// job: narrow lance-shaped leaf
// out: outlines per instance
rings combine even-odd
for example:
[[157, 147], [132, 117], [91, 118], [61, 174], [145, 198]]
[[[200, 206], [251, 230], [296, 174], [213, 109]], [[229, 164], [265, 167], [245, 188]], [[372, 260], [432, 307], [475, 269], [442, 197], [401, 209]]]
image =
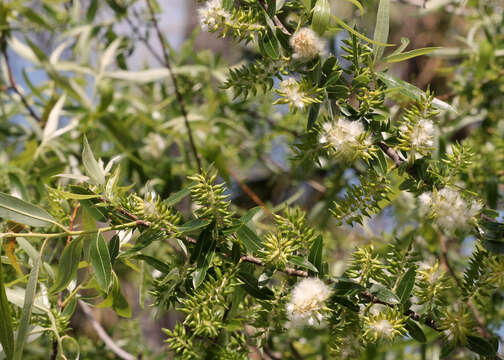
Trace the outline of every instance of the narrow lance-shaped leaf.
[[61, 291], [65, 289], [71, 281], [71, 280], [75, 278], [79, 263], [82, 252], [83, 244], [83, 240], [81, 237], [70, 242], [64, 249], [58, 264], [58, 269], [55, 282], [51, 289], [51, 293], [56, 293]]
[[311, 272], [318, 273], [318, 270], [311, 262], [304, 258], [299, 256], [295, 256], [295, 255], [290, 257], [289, 261], [293, 264], [306, 269], [310, 270]]
[[14, 354], [13, 359], [16, 360], [21, 360], [23, 356], [23, 348], [27, 338], [32, 310], [35, 299], [39, 274], [42, 255], [44, 249], [47, 242], [47, 238], [42, 245], [39, 255], [36, 259], [31, 270], [25, 292], [24, 302], [20, 321], [15, 342]]
[[104, 239], [101, 233], [98, 233], [91, 245], [90, 252], [90, 259], [95, 273], [96, 279], [100, 287], [105, 291], [107, 291], [110, 284], [111, 278], [111, 261], [109, 251]]
[[385, 303], [390, 304], [398, 304], [400, 303], [400, 299], [390, 290], [384, 286], [379, 284], [373, 284], [369, 290], [371, 294], [372, 294], [379, 300]]
[[248, 253], [253, 253], [257, 251], [262, 248], [262, 244], [261, 240], [255, 232], [246, 225], [244, 224], [240, 226], [236, 232], [236, 234], [245, 247]]
[[315, 266], [319, 273], [322, 273], [322, 256], [323, 244], [323, 240], [322, 236], [318, 236], [315, 240], [310, 250], [310, 252], [308, 258], [309, 262]]
[[103, 172], [95, 158], [92, 151], [90, 146], [86, 137], [84, 137], [83, 150], [82, 157], [84, 166], [88, 175], [96, 184], [101, 185], [105, 184], [105, 178]]
[[201, 233], [198, 239], [192, 258], [197, 261], [197, 268], [193, 275], [193, 285], [195, 289], [202, 283], [206, 276], [207, 271], [211, 264], [215, 250], [216, 246], [216, 242], [213, 236], [214, 223], [212, 223]]
[[23, 224], [36, 227], [42, 227], [51, 225], [57, 223], [55, 219], [48, 213], [44, 210], [34, 205], [28, 203], [15, 197], [0, 192], [0, 217], [6, 220], [11, 220]]
[[[376, 22], [374, 34], [374, 41], [381, 43], [386, 43], [388, 39], [389, 31], [390, 4], [390, 0], [380, 0], [378, 9]], [[384, 48], [378, 44], [374, 44], [375, 61], [379, 59], [382, 56]]]
[[393, 63], [402, 61], [416, 57], [428, 54], [438, 49], [440, 49], [440, 47], [427, 47], [423, 48], [417, 49], [402, 53], [396, 54], [392, 54], [384, 58], [383, 61], [387, 62], [388, 63]]
[[46, 125], [43, 132], [43, 141], [45, 142], [51, 139], [52, 136], [58, 127], [60, 115], [66, 98], [66, 94], [64, 93], [58, 100], [50, 111]]
[[403, 305], [409, 298], [415, 282], [416, 271], [415, 267], [411, 267], [403, 276], [397, 286], [396, 293]]
[[[5, 288], [3, 280], [2, 267], [2, 263], [0, 260], [0, 343], [2, 346], [7, 359], [8, 360], [12, 359], [14, 351], [14, 339], [13, 334], [12, 321], [10, 313], [10, 309], [6, 295]], [[0, 249], [2, 249], [2, 239], [0, 239]]]
[[424, 344], [427, 340], [423, 331], [416, 323], [416, 322], [410, 319], [408, 319], [406, 323], [405, 327], [411, 337], [416, 340]]
[[[407, 82], [386, 73], [381, 72], [376, 75], [386, 84], [388, 88], [393, 89], [399, 90], [403, 94], [416, 101], [420, 101], [423, 95], [425, 97], [425, 92], [413, 85]], [[441, 110], [445, 110], [450, 111], [456, 113], [456, 110], [450, 105], [436, 98], [435, 98], [432, 103], [434, 107]]]
[[344, 21], [333, 15], [331, 17], [336, 23], [338, 25], [357, 37], [366, 41], [372, 44], [382, 46], [394, 46], [394, 44], [390, 44], [378, 41], [373, 40], [369, 38], [355, 30], [344, 22]]
[[327, 28], [329, 24], [331, 11], [330, 4], [328, 0], [317, 0], [317, 1], [313, 9], [313, 15], [312, 19], [311, 28], [320, 35], [323, 35]]

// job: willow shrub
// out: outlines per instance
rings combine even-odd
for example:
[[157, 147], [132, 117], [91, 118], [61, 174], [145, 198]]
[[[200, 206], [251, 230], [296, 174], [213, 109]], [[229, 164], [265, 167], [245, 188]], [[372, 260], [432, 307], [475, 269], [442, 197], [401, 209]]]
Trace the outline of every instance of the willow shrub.
[[[166, 41], [157, 19], [160, 7], [153, 1], [41, 1], [30, 4], [25, 1], [5, 1], [0, 4], [2, 71], [0, 202], [2, 256], [0, 264], [0, 357], [10, 359], [61, 358], [118, 358], [242, 359], [246, 358], [343, 359], [499, 359], [499, 330], [503, 326], [504, 224], [499, 222], [504, 168], [504, 75], [504, 23], [502, 6], [491, 2], [452, 3], [434, 10], [449, 20], [464, 15], [460, 47], [408, 49], [409, 40], [403, 38], [400, 45], [389, 43], [390, 8], [399, 5], [380, 0], [372, 38], [359, 24], [360, 13], [375, 12], [374, 3], [351, 1], [356, 17], [341, 19], [333, 14], [339, 4], [325, 0], [210, 0], [199, 4], [200, 29], [227, 39], [241, 63], [231, 66], [212, 51], [194, 51], [194, 35], [176, 51]], [[393, 75], [395, 64], [420, 56], [437, 56], [443, 59], [446, 95], [441, 98]], [[135, 318], [141, 310], [159, 318], [169, 316], [174, 325], [163, 332], [167, 347], [152, 348], [145, 340], [145, 330]], [[115, 326], [99, 326], [91, 307], [112, 309], [120, 319]], [[132, 68], [129, 56], [142, 43], [154, 65]], [[90, 318], [100, 340], [75, 325]], [[50, 51], [39, 45], [41, 39], [50, 39]], [[426, 10], [414, 9], [422, 17]]]

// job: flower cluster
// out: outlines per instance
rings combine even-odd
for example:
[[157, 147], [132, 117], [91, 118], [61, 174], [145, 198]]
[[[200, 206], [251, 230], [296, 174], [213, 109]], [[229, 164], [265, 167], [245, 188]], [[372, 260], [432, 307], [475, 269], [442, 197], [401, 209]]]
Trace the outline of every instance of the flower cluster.
[[440, 322], [440, 327], [444, 330], [444, 334], [448, 341], [453, 342], [457, 344], [467, 344], [467, 335], [469, 335], [471, 330], [474, 326], [474, 321], [471, 314], [465, 306], [457, 304], [452, 308], [448, 308]]
[[417, 285], [414, 292], [415, 296], [418, 298], [417, 303], [419, 305], [424, 305], [427, 312], [431, 312], [433, 305], [441, 305], [445, 303], [446, 290], [449, 288], [449, 279], [444, 272], [441, 272], [439, 268], [439, 263], [436, 261], [432, 266], [426, 263], [421, 265], [417, 273]]
[[366, 316], [363, 316], [364, 332], [363, 337], [368, 341], [374, 343], [379, 339], [389, 341], [393, 340], [396, 336], [405, 334], [405, 326], [407, 318], [397, 311], [389, 308], [387, 308], [382, 311], [375, 313], [371, 313]]
[[290, 105], [296, 108], [300, 109], [304, 108], [305, 104], [303, 98], [307, 95], [301, 90], [300, 85], [294, 78], [291, 77], [284, 80], [280, 83], [280, 87], [278, 93], [286, 98]]
[[474, 200], [470, 203], [463, 199], [457, 191], [446, 187], [438, 191], [423, 193], [419, 198], [421, 209], [424, 213], [429, 213], [434, 216], [438, 225], [448, 230], [463, 229], [467, 228], [473, 219], [481, 209], [481, 205]]
[[434, 137], [435, 129], [434, 124], [431, 120], [425, 119], [420, 119], [417, 123], [409, 125], [403, 124], [399, 129], [403, 137], [408, 138], [412, 147], [417, 150], [431, 148], [434, 146]]
[[365, 129], [361, 122], [357, 121], [350, 121], [340, 117], [335, 123], [331, 122], [327, 122], [322, 125], [322, 133], [319, 140], [321, 144], [327, 145], [335, 150], [339, 154], [346, 158], [354, 158], [356, 151], [362, 147], [362, 142], [366, 143], [369, 141], [365, 136]]
[[325, 307], [325, 302], [329, 297], [331, 293], [330, 288], [321, 280], [317, 278], [307, 278], [300, 281], [294, 288], [291, 295], [291, 299], [286, 308], [288, 317], [293, 323], [302, 324], [306, 323], [312, 326], [324, 319], [322, 314]]
[[302, 28], [292, 36], [290, 40], [290, 44], [294, 51], [293, 57], [297, 59], [305, 60], [309, 60], [314, 58], [325, 54], [325, 44], [317, 35], [314, 31], [309, 28]]
[[198, 9], [198, 14], [200, 22], [201, 28], [206, 31], [215, 31], [222, 25], [229, 21], [232, 15], [222, 7], [222, 0], [211, 0], [206, 3], [206, 5]]
[[281, 82], [278, 90], [275, 91], [283, 97], [279, 99], [273, 104], [288, 104], [295, 109], [303, 109], [306, 105], [321, 102], [320, 98], [320, 89], [316, 88], [311, 88], [305, 83], [300, 83], [296, 81], [293, 77], [289, 77]]

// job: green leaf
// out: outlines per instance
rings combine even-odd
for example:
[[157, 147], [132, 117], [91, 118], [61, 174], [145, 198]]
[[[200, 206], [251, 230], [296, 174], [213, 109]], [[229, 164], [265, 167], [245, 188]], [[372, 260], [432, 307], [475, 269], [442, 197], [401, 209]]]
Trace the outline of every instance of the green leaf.
[[9, 220], [23, 224], [36, 227], [42, 227], [57, 224], [56, 220], [48, 213], [44, 210], [34, 205], [28, 203], [15, 197], [0, 192], [0, 217], [5, 220]]
[[388, 44], [386, 43], [373, 40], [361, 34], [348, 25], [340, 19], [337, 17], [333, 15], [331, 15], [331, 17], [338, 25], [346, 30], [350, 33], [361, 39], [373, 44], [385, 47], [388, 46], [394, 46], [394, 44]]
[[101, 233], [99, 232], [91, 245], [90, 250], [90, 260], [95, 273], [96, 279], [99, 285], [102, 290], [107, 291], [110, 284], [112, 271], [111, 266], [111, 261], [110, 256], [107, 245]]
[[155, 258], [147, 255], [141, 254], [135, 256], [136, 259], [143, 260], [153, 267], [154, 269], [158, 270], [163, 273], [168, 274], [171, 270], [170, 266]]
[[[386, 73], [380, 72], [376, 74], [387, 86], [390, 89], [395, 89], [399, 91], [403, 94], [416, 101], [421, 101], [423, 96], [425, 96], [425, 92], [413, 85], [407, 82]], [[442, 110], [450, 111], [456, 114], [456, 110], [450, 105], [436, 98], [435, 98], [432, 103], [435, 108]]]
[[310, 262], [306, 259], [302, 257], [293, 255], [289, 259], [289, 260], [291, 263], [303, 268], [307, 269], [313, 272], [318, 273], [318, 269]]
[[398, 304], [400, 303], [400, 299], [390, 290], [382, 285], [378, 284], [373, 284], [369, 290], [370, 293], [374, 295], [377, 299], [385, 303], [390, 304]]
[[321, 235], [319, 235], [315, 240], [310, 250], [310, 252], [308, 258], [309, 262], [314, 265], [317, 270], [318, 273], [322, 274], [322, 257], [323, 243], [323, 239]]
[[396, 294], [403, 305], [409, 298], [413, 289], [415, 281], [416, 273], [416, 268], [412, 267], [403, 275], [400, 281], [397, 286]]
[[332, 296], [330, 300], [335, 302], [350, 309], [352, 311], [357, 313], [360, 309], [358, 305], [354, 303], [345, 297], [341, 296]]
[[276, 0], [267, 0], [267, 13], [270, 18], [272, 18], [275, 16], [276, 12]]
[[319, 103], [312, 105], [310, 108], [307, 124], [307, 130], [310, 130], [317, 120], [320, 109], [320, 104]]
[[422, 329], [418, 326], [416, 322], [410, 319], [408, 319], [406, 323], [405, 327], [411, 337], [416, 340], [424, 344], [427, 340]]
[[182, 234], [188, 234], [207, 226], [210, 222], [209, 220], [201, 219], [195, 219], [189, 221], [182, 225], [177, 228], [177, 231]]
[[21, 318], [19, 322], [15, 344], [13, 359], [16, 360], [21, 360], [23, 356], [23, 350], [29, 331], [29, 325], [36, 293], [40, 267], [43, 250], [47, 242], [46, 238], [41, 248], [39, 255], [36, 259], [31, 270], [24, 296], [24, 300]]
[[64, 199], [83, 200], [91, 199], [100, 197], [100, 195], [91, 193], [92, 194], [77, 194], [65, 191], [58, 189], [52, 189], [52, 191], [53, 191]]
[[216, 242], [213, 234], [215, 226], [214, 221], [210, 225], [203, 230], [198, 239], [193, 253], [191, 257], [191, 261], [197, 261], [196, 270], [193, 274], [193, 285], [195, 289], [203, 282], [206, 276], [207, 271], [210, 265], [214, 255], [216, 247]]
[[127, 301], [123, 295], [120, 288], [120, 284], [116, 274], [112, 272], [112, 287], [110, 292], [105, 300], [96, 307], [102, 308], [105, 307], [110, 307], [120, 316], [127, 318], [131, 318], [132, 313], [129, 305]]
[[497, 221], [489, 221], [485, 219], [482, 219], [478, 222], [480, 235], [483, 240], [490, 241], [495, 241], [500, 242], [504, 241], [504, 224]]
[[348, 295], [352, 293], [356, 293], [361, 292], [366, 290], [365, 287], [348, 278], [338, 277], [340, 278], [335, 278], [336, 281], [333, 287], [336, 296], [337, 295]]
[[276, 37], [273, 32], [269, 29], [268, 29], [263, 36], [259, 41], [259, 46], [263, 53], [265, 54], [272, 59], [278, 59], [280, 55], [280, 53], [278, 41]]
[[244, 224], [248, 224], [256, 214], [260, 212], [262, 209], [262, 207], [258, 206], [247, 211], [247, 213], [240, 218], [240, 222]]
[[109, 252], [111, 260], [111, 265], [113, 266], [117, 257], [119, 253], [120, 244], [120, 240], [118, 235], [114, 235], [109, 242], [108, 249], [109, 247]]
[[314, 31], [322, 36], [327, 29], [330, 22], [331, 9], [330, 4], [328, 0], [317, 0], [313, 9], [313, 15], [312, 20], [311, 27]]
[[471, 335], [467, 335], [467, 348], [476, 353], [483, 356], [494, 356], [495, 352], [493, 347], [491, 343], [486, 339], [478, 336]]
[[274, 298], [274, 294], [270, 289], [265, 286], [259, 288], [258, 280], [253, 276], [253, 272], [247, 271], [248, 269], [242, 267], [236, 276], [244, 283], [244, 287], [248, 294], [249, 294], [255, 298], [263, 300], [269, 300]]
[[196, 182], [192, 182], [183, 189], [173, 194], [164, 201], [164, 204], [169, 207], [176, 205], [178, 203], [184, 198], [190, 194], [190, 190], [189, 189], [196, 184]]
[[61, 291], [65, 289], [71, 281], [76, 275], [83, 248], [83, 238], [79, 238], [71, 241], [64, 249], [59, 261], [57, 269], [57, 273], [55, 282], [50, 291], [53, 294]]
[[[373, 37], [376, 42], [381, 43], [386, 43], [388, 39], [389, 33], [390, 2], [390, 0], [380, 0], [377, 15], [376, 23]], [[375, 61], [379, 59], [383, 53], [383, 45], [375, 44], [373, 50], [375, 57]]]
[[93, 0], [91, 1], [86, 14], [86, 20], [91, 23], [94, 19], [98, 9], [99, 5], [99, 1], [97, 0]]
[[42, 17], [35, 11], [32, 8], [28, 7], [23, 7], [22, 10], [22, 15], [24, 16], [33, 23], [37, 24], [47, 30], [53, 31], [53, 27]]
[[93, 180], [93, 182], [99, 185], [105, 185], [105, 177], [102, 170], [99, 165], [95, 158], [88, 142], [87, 138], [84, 135], [83, 151], [82, 156], [83, 164], [86, 170], [87, 175]]
[[408, 45], [409, 45], [410, 41], [408, 38], [402, 37], [401, 38], [401, 45], [399, 45], [397, 49], [393, 51], [390, 55], [397, 55], [403, 52]]
[[496, 241], [484, 240], [481, 242], [483, 247], [490, 252], [491, 252], [495, 254], [499, 254], [504, 255], [504, 242]]
[[256, 252], [262, 248], [262, 244], [261, 240], [255, 232], [246, 225], [244, 224], [237, 229], [236, 234], [238, 238], [244, 245], [247, 252], [252, 253]]
[[47, 142], [51, 139], [58, 128], [60, 115], [64, 105], [66, 98], [66, 93], [63, 93], [61, 96], [51, 109], [49, 113], [43, 133], [43, 142]]
[[134, 246], [120, 255], [122, 256], [134, 253], [147, 247], [154, 241], [161, 239], [163, 235], [163, 231], [154, 229], [147, 229], [146, 231], [142, 232], [135, 242]]
[[[7, 360], [11, 360], [13, 356], [14, 352], [14, 340], [12, 324], [12, 320], [10, 312], [10, 307], [7, 300], [4, 282], [4, 278], [2, 272], [2, 262], [0, 259], [0, 343], [6, 356]], [[2, 239], [0, 239], [0, 255], [1, 253], [1, 249], [3, 248]]]
[[427, 47], [423, 48], [417, 49], [402, 53], [396, 54], [392, 54], [384, 58], [383, 61], [389, 63], [393, 63], [402, 61], [423, 55], [429, 54], [435, 50], [440, 49], [440, 47]]
[[227, 11], [232, 11], [233, 9], [234, 4], [234, 0], [222, 0], [222, 7]]

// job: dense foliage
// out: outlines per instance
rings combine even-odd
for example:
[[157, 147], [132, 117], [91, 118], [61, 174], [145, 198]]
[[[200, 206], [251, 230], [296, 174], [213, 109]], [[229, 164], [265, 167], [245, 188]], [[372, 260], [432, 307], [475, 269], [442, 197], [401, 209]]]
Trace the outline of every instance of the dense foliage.
[[[380, 1], [347, 1], [353, 8], [348, 17], [337, 11], [342, 4], [328, 0], [210, 0], [198, 2], [199, 27], [177, 51], [169, 45], [158, 21], [160, 6], [153, 0], [0, 1], [1, 62], [0, 181], [1, 252], [0, 273], [0, 359], [142, 358], [219, 359], [500, 359], [504, 318], [504, 225], [501, 218], [504, 165], [504, 9], [498, 1], [447, 1], [425, 8]], [[394, 35], [392, 9], [414, 11], [416, 17], [435, 16], [454, 27], [440, 28], [437, 47], [408, 48], [410, 40]], [[396, 66], [426, 56], [443, 64], [431, 78], [443, 79], [424, 90], [397, 76]], [[195, 43], [200, 30], [225, 39], [235, 52], [225, 60], [212, 50], [197, 51]], [[134, 66], [130, 58], [140, 44], [148, 51], [154, 65]], [[19, 72], [12, 71], [14, 61], [26, 64]], [[149, 340], [162, 336], [164, 347]]]

